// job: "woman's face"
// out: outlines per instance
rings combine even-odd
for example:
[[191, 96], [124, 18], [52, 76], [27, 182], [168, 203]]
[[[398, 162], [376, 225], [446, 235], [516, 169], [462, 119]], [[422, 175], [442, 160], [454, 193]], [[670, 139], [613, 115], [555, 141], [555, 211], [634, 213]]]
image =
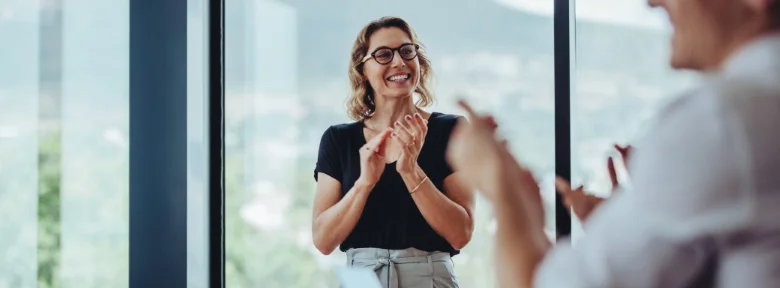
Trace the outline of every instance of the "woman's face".
[[363, 71], [364, 75], [368, 80], [376, 95], [381, 97], [396, 98], [402, 98], [411, 96], [419, 83], [420, 68], [417, 54], [417, 48], [412, 42], [409, 36], [401, 29], [394, 27], [380, 28], [369, 37], [368, 55], [374, 52], [374, 56], [365, 61]]

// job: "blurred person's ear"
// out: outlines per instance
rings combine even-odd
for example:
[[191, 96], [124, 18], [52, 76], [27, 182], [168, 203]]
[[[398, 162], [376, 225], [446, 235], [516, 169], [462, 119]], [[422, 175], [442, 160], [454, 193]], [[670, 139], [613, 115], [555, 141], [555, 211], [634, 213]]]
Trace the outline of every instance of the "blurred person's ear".
[[742, 0], [745, 5], [757, 15], [765, 15], [767, 24], [769, 30], [780, 30], [780, 0]]
[[756, 12], [761, 13], [770, 13], [770, 9], [773, 5], [777, 5], [778, 0], [742, 0], [750, 9]]

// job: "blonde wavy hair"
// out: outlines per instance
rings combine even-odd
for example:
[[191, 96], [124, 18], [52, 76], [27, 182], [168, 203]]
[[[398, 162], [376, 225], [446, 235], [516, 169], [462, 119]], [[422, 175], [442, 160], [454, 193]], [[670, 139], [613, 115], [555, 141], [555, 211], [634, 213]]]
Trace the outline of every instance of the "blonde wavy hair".
[[397, 17], [383, 17], [367, 24], [358, 34], [352, 49], [348, 73], [351, 87], [351, 94], [347, 101], [347, 111], [350, 118], [357, 121], [365, 120], [372, 117], [376, 108], [373, 101], [374, 92], [368, 80], [363, 73], [363, 65], [362, 60], [368, 54], [369, 40], [373, 33], [383, 28], [396, 27], [408, 34], [412, 42], [419, 45], [421, 49], [418, 51], [418, 55], [420, 67], [419, 84], [414, 91], [420, 97], [414, 104], [419, 107], [427, 107], [434, 103], [434, 98], [432, 89], [430, 88], [433, 76], [433, 73], [430, 60], [425, 53], [424, 46], [419, 40], [415, 32], [405, 20]]

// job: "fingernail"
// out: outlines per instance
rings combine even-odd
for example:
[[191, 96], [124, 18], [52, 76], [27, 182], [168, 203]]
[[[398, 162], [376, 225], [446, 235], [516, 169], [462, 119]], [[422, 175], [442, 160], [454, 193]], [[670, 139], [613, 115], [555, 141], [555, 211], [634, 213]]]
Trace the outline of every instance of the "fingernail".
[[395, 122], [394, 124], [397, 126], [401, 125], [400, 124], [400, 122]]
[[418, 118], [421, 118], [421, 115], [419, 113], [415, 113], [414, 116]]
[[396, 135], [397, 134], [393, 133], [392, 132], [391, 137], [395, 137]]
[[408, 115], [406, 115], [406, 119], [408, 120], [412, 119], [412, 116]]

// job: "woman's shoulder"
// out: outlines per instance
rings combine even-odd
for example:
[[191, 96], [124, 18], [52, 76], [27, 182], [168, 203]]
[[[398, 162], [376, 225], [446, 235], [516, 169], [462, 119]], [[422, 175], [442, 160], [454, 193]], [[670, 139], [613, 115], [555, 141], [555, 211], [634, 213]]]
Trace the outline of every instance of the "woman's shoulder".
[[451, 128], [461, 119], [466, 119], [462, 115], [450, 114], [438, 112], [432, 112], [430, 117], [428, 121], [430, 125], [442, 126]]
[[433, 112], [430, 117], [428, 121], [429, 133], [434, 141], [441, 141], [441, 143], [448, 143], [451, 135], [457, 123], [461, 120], [465, 120], [465, 117], [460, 115], [450, 114], [438, 112]]
[[347, 123], [344, 123], [331, 125], [326, 128], [323, 134], [323, 139], [328, 138], [335, 141], [338, 140], [343, 139], [352, 135], [353, 131], [356, 131], [358, 127], [362, 126], [362, 122], [351, 122]]
[[349, 131], [354, 130], [356, 126], [361, 126], [362, 122], [354, 121], [356, 122], [351, 122], [338, 124], [330, 125], [326, 130], [326, 132], [331, 132], [340, 134], [344, 133], [348, 133]]

